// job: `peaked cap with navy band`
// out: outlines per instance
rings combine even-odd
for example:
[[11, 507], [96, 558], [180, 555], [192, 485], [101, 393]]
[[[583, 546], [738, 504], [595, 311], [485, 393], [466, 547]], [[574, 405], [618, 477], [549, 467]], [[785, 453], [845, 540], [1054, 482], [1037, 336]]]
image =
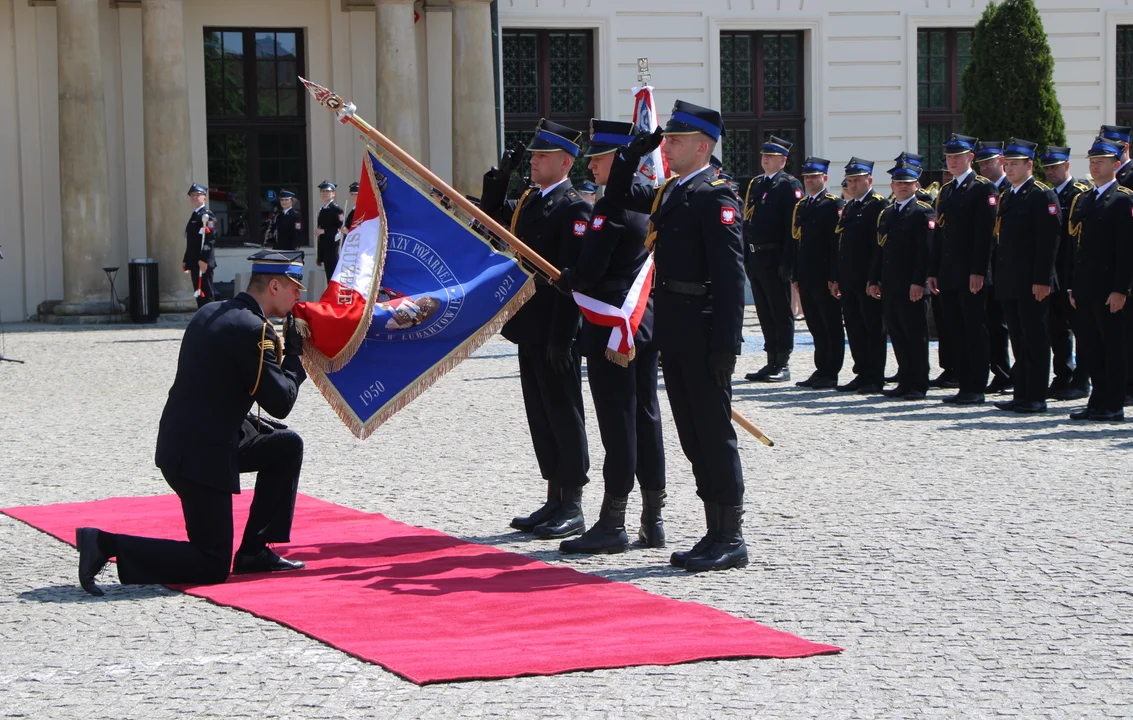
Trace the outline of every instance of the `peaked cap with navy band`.
[[534, 137], [527, 150], [533, 152], [565, 151], [573, 157], [578, 157], [580, 151], [579, 142], [583, 133], [578, 131], [542, 118], [537, 125]]
[[325, 180], [318, 185], [318, 189], [323, 190], [329, 190], [334, 191], [337, 187], [335, 183]]
[[198, 184], [192, 184], [189, 189], [187, 194], [189, 195], [198, 194], [207, 195], [207, 190], [202, 186]]
[[279, 199], [292, 199], [296, 197], [292, 191], [288, 190], [281, 190], [278, 195]]
[[827, 174], [829, 169], [830, 161], [823, 158], [812, 156], [808, 156], [804, 161], [800, 175], [806, 175]]
[[612, 121], [592, 119], [590, 121], [589, 146], [587, 152], [582, 156], [591, 157], [606, 154], [629, 144], [638, 132], [638, 128], [634, 123], [626, 121]]
[[997, 157], [1002, 157], [1004, 153], [1002, 142], [994, 141], [981, 141], [976, 145], [975, 158], [975, 162], [982, 162]]
[[721, 115], [718, 111], [683, 101], [677, 100], [674, 104], [671, 115], [663, 130], [666, 135], [684, 135], [700, 133], [707, 135], [714, 140], [719, 140], [721, 136], [725, 134], [724, 123]]
[[352, 182], [349, 187], [349, 193], [358, 193], [360, 186], [358, 182]]
[[1087, 152], [1088, 157], [1111, 157], [1119, 159], [1124, 149], [1114, 141], [1099, 135], [1095, 139], [1091, 147]]
[[1127, 126], [1109, 125], [1102, 125], [1099, 131], [1099, 136], [1110, 141], [1118, 140], [1122, 142], [1127, 146], [1131, 143], [1131, 133], [1133, 129]]
[[1040, 163], [1042, 167], [1050, 167], [1070, 161], [1070, 147], [1062, 147], [1048, 146], [1043, 152], [1040, 157]]
[[1006, 144], [1004, 150], [1004, 159], [1023, 159], [1034, 160], [1036, 155], [1037, 143], [1017, 138], [1010, 138]]
[[875, 164], [873, 161], [862, 159], [855, 156], [850, 159], [844, 170], [844, 174], [846, 177], [867, 175], [871, 177]]
[[790, 141], [771, 135], [764, 142], [761, 149], [761, 154], [766, 155], [777, 155], [788, 156], [793, 145]]
[[894, 182], [912, 181], [919, 180], [922, 170], [920, 166], [914, 165], [907, 162], [898, 162], [894, 167], [889, 169], [888, 172]]
[[979, 140], [974, 137], [953, 133], [944, 144], [944, 151], [945, 155], [959, 155], [974, 152]]
[[252, 262], [252, 274], [261, 274], [283, 276], [298, 284], [300, 290], [307, 290], [302, 282], [304, 271], [304, 253], [300, 251], [261, 250], [255, 253], [247, 259]]
[[709, 162], [710, 166], [714, 168], [718, 171], [723, 171], [722, 161], [715, 155], [711, 155]]
[[893, 160], [898, 164], [907, 164], [915, 167], [919, 169], [923, 169], [923, 156], [917, 153], [903, 152]]

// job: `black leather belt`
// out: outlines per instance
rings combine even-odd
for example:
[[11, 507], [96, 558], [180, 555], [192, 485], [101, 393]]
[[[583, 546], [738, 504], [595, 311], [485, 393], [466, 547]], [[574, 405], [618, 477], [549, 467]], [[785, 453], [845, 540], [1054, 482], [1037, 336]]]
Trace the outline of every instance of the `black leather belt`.
[[659, 287], [667, 291], [679, 294], [693, 296], [707, 296], [710, 292], [710, 283], [702, 283], [663, 279], [659, 281]]
[[768, 243], [766, 244], [761, 244], [757, 245], [753, 244], [749, 244], [749, 251], [754, 252], [777, 249], [781, 246], [776, 243]]

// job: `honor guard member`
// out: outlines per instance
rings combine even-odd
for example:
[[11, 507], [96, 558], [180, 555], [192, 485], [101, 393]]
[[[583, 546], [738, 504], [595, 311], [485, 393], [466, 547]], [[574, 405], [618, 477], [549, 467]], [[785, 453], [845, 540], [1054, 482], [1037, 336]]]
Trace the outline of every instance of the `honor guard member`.
[[1008, 326], [1015, 361], [1013, 400], [996, 403], [998, 409], [1024, 414], [1046, 412], [1046, 398], [1050, 380], [1050, 346], [1047, 326], [1050, 293], [1054, 285], [1055, 263], [1062, 225], [1058, 199], [1053, 190], [1032, 177], [1037, 144], [1023, 139], [1013, 138], [1006, 143], [1004, 169], [1011, 187], [1000, 196], [995, 230], [996, 240], [995, 265], [996, 289]]
[[[294, 405], [299, 387], [306, 377], [301, 361], [302, 342], [290, 312], [300, 295], [303, 266], [298, 254], [261, 251], [252, 256], [252, 273], [247, 290], [230, 300], [210, 304], [199, 310], [185, 331], [172, 387], [159, 424], [155, 464], [181, 500], [188, 542], [109, 533], [93, 528], [76, 529], [80, 585], [91, 595], [103, 595], [94, 579], [109, 559], [116, 557], [119, 579], [124, 584], [216, 584], [225, 582], [230, 572], [249, 573], [299, 569], [304, 563], [284, 559], [269, 549], [268, 544], [289, 542], [303, 452], [302, 438], [284, 425], [248, 414], [254, 402], [275, 418], [286, 418]], [[257, 471], [255, 490], [241, 544], [233, 557], [232, 495], [241, 493], [239, 473]], [[286, 316], [283, 343], [268, 318]]]
[[294, 206], [295, 195], [290, 191], [284, 190], [279, 193], [281, 212], [276, 221], [275, 249], [282, 251], [295, 251], [304, 243], [302, 236], [303, 225], [300, 213]]
[[[577, 339], [581, 317], [577, 305], [539, 276], [534, 294], [505, 325], [501, 335], [517, 345], [521, 384], [531, 437], [542, 477], [547, 481], [547, 502], [531, 515], [513, 518], [510, 526], [541, 538], [565, 538], [585, 531], [581, 502], [584, 485], [588, 482], [589, 461], [581, 386], [580, 355]], [[524, 146], [506, 151], [498, 166], [485, 173], [480, 207], [497, 219], [534, 251], [560, 269], [576, 265], [590, 219], [591, 207], [574, 188], [568, 175], [579, 150], [581, 132], [541, 118], [528, 149], [531, 153], [531, 181], [539, 187], [526, 190], [516, 202], [505, 199], [511, 177], [522, 161]]]
[[964, 405], [982, 404], [985, 400], [989, 369], [986, 299], [986, 282], [989, 274], [996, 215], [999, 199], [990, 180], [976, 174], [972, 168], [977, 138], [953, 133], [943, 147], [952, 180], [941, 188], [935, 204], [937, 226], [930, 261], [928, 288], [943, 311], [940, 316], [950, 326], [941, 330], [941, 335], [954, 339], [956, 373], [960, 392], [943, 399], [945, 403]]
[[[634, 339], [632, 358], [613, 358], [607, 349], [612, 329], [583, 320], [579, 346], [587, 361], [588, 378], [605, 453], [603, 472], [605, 489], [600, 518], [580, 537], [561, 542], [563, 553], [611, 553], [624, 551], [629, 543], [625, 525], [626, 507], [636, 474], [641, 486], [642, 514], [637, 544], [647, 547], [664, 547], [665, 537], [661, 513], [665, 499], [665, 467], [661, 420], [657, 393], [658, 353], [652, 344], [653, 300], [649, 297]], [[645, 245], [648, 217], [642, 213], [625, 211], [603, 197], [596, 202], [576, 265], [565, 270], [555, 286], [567, 292], [576, 291], [620, 309], [650, 253]], [[638, 130], [632, 122], [590, 120], [589, 167], [599, 186], [607, 185], [614, 152], [632, 141]]]
[[1071, 414], [1071, 420], [1125, 421], [1126, 346], [1128, 341], [1125, 331], [1126, 300], [1133, 278], [1133, 192], [1117, 182], [1116, 174], [1121, 160], [1122, 146], [1099, 135], [1090, 148], [1090, 175], [1097, 187], [1075, 197], [1070, 210], [1070, 235], [1073, 240], [1073, 271], [1071, 275], [1070, 301], [1074, 308], [1075, 331], [1082, 361], [1088, 364], [1092, 388], [1087, 406]]
[[871, 297], [882, 299], [885, 321], [898, 363], [898, 387], [882, 392], [887, 397], [914, 400], [924, 399], [928, 388], [928, 346], [926, 313], [923, 302], [929, 251], [935, 226], [935, 212], [931, 204], [915, 199], [919, 186], [920, 168], [906, 163], [899, 163], [889, 170], [895, 202], [880, 213], [877, 230], [877, 245], [872, 261], [868, 291]]
[[884, 372], [887, 356], [886, 338], [881, 301], [868, 295], [867, 291], [872, 255], [877, 245], [878, 216], [888, 204], [887, 200], [873, 190], [873, 161], [852, 157], [844, 170], [846, 190], [850, 197], [843, 208], [837, 228], [837, 258], [831, 267], [831, 294], [841, 302], [846, 334], [854, 364], [854, 379], [836, 389], [843, 392], [870, 394], [881, 392], [884, 382]]
[[578, 191], [582, 198], [593, 205], [595, 203], [598, 187], [595, 183], [587, 180], [579, 183]]
[[[742, 217], [735, 194], [710, 171], [710, 157], [725, 129], [719, 112], [678, 100], [663, 131], [641, 132], [626, 149], [617, 151], [605, 193], [610, 202], [633, 212], [651, 212], [651, 228], [646, 243], [654, 250], [656, 299], [654, 326], [654, 346], [664, 354], [663, 375], [681, 446], [691, 464], [706, 515], [707, 533], [691, 550], [672, 554], [671, 564], [693, 571], [719, 570], [746, 565], [748, 556], [741, 529], [744, 487], [735, 431], [731, 422], [731, 379], [741, 346], [744, 309], [744, 283]], [[675, 176], [657, 189], [633, 182], [640, 159], [661, 145], [662, 132], [666, 141], [662, 152]]]
[[[987, 389], [988, 393], [1003, 393], [1011, 390], [1013, 381], [1011, 361], [1008, 352], [1009, 334], [1000, 303], [994, 289], [994, 272], [985, 280], [987, 315], [987, 323], [989, 342], [989, 367], [992, 377]], [[993, 183], [997, 197], [1001, 197], [1003, 193], [1011, 187], [1004, 172], [1003, 143], [996, 141], [980, 141], [977, 145], [975, 153], [975, 163], [979, 173]], [[993, 243], [991, 265], [994, 271], [996, 248]]]
[[1089, 185], [1078, 181], [1071, 175], [1070, 148], [1050, 146], [1042, 153], [1040, 163], [1058, 198], [1062, 217], [1062, 229], [1055, 266], [1055, 287], [1052, 292], [1048, 320], [1048, 327], [1053, 363], [1053, 378], [1048, 393], [1049, 398], [1060, 400], [1076, 400], [1088, 397], [1089, 382], [1087, 365], [1081, 355], [1081, 344], [1076, 364], [1074, 354], [1074, 310], [1069, 301], [1068, 291], [1073, 270], [1073, 239], [1068, 234], [1070, 206], [1078, 195], [1091, 189]]
[[326, 276], [329, 283], [337, 267], [339, 256], [339, 232], [343, 228], [345, 215], [343, 210], [335, 201], [336, 184], [324, 180], [319, 186], [320, 194], [323, 205], [318, 214], [316, 234], [317, 238], [317, 264], [325, 269]]
[[1092, 389], [1087, 407], [1069, 415], [1072, 420], [1123, 421], [1127, 370], [1126, 302], [1133, 276], [1133, 192], [1117, 183], [1116, 173], [1120, 163], [1121, 148], [1114, 142], [1099, 135], [1088, 152], [1091, 176], [1097, 187], [1079, 194], [1072, 203], [1069, 221], [1069, 232], [1074, 241], [1073, 264], [1070, 286], [1070, 300], [1075, 309], [1076, 331], [1082, 357], [1088, 365]]
[[[1120, 164], [1115, 177], [1119, 185], [1133, 190], [1133, 165], [1130, 161], [1130, 152], [1131, 128], [1127, 126], [1102, 125], [1099, 136], [1115, 142], [1121, 150]], [[1130, 355], [1127, 361], [1127, 368], [1128, 376], [1127, 381], [1125, 406], [1133, 405], [1133, 343], [1127, 346]], [[1127, 323], [1126, 332], [1127, 337], [1133, 337], [1133, 313], [1125, 313], [1125, 318]]]
[[350, 200], [351, 207], [346, 216], [343, 234], [349, 233], [350, 229], [352, 228], [359, 189], [359, 182], [354, 182], [349, 186]]
[[216, 241], [215, 217], [207, 207], [207, 191], [202, 185], [194, 184], [189, 189], [188, 194], [193, 210], [185, 229], [186, 248], [183, 258], [183, 270], [190, 273], [193, 289], [202, 292], [196, 298], [198, 308], [215, 300], [213, 277], [216, 262], [214, 249]]
[[793, 143], [771, 135], [762, 146], [761, 161], [764, 174], [751, 179], [741, 179], [740, 187], [743, 192], [743, 228], [745, 248], [745, 267], [751, 286], [767, 357], [767, 364], [758, 371], [745, 375], [745, 380], [761, 382], [790, 381], [789, 360], [794, 344], [794, 315], [791, 309], [792, 289], [791, 279], [792, 221], [794, 207], [805, 195], [801, 183], [784, 169]]
[[830, 160], [812, 156], [804, 160], [801, 173], [806, 195], [794, 207], [792, 223], [792, 274], [797, 284], [807, 326], [814, 340], [814, 356], [815, 370], [808, 379], [795, 383], [800, 387], [815, 389], [835, 389], [844, 360], [845, 341], [840, 303], [830, 292], [831, 267], [837, 262], [837, 228], [843, 207], [842, 198], [826, 190]]

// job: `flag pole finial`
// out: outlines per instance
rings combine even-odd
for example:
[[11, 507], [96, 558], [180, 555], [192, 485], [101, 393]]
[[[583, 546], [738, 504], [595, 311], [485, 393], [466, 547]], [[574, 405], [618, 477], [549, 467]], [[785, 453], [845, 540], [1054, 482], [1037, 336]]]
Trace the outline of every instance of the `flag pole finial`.
[[299, 76], [299, 78], [316, 102], [333, 111], [341, 124], [348, 124], [356, 111], [356, 107], [353, 103], [347, 102], [327, 88]]
[[640, 86], [647, 85], [651, 77], [649, 70], [648, 57], [637, 57], [638, 72], [637, 79]]

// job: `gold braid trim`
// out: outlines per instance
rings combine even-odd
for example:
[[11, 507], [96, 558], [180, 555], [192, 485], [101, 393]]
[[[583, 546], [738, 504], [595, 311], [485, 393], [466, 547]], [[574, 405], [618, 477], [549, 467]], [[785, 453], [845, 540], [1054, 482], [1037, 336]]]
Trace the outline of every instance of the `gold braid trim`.
[[797, 224], [797, 213], [799, 208], [806, 199], [802, 199], [797, 202], [793, 210], [792, 217], [792, 237], [794, 240], [801, 241], [802, 237], [802, 229]]
[[749, 207], [749, 200], [752, 186], [757, 178], [753, 178], [749, 183], [744, 198], [744, 220], [749, 222], [754, 212], [754, 207]]
[[265, 321], [263, 325], [261, 336], [261, 340], [259, 345], [260, 349], [260, 355], [256, 381], [249, 394], [252, 397], [258, 389], [262, 375], [264, 358], [264, 354], [266, 351], [266, 340], [267, 328], [269, 323]]
[[1073, 222], [1073, 218], [1076, 206], [1079, 199], [1086, 192], [1082, 192], [1074, 196], [1069, 210], [1068, 219], [1068, 234], [1077, 241], [1077, 247], [1080, 247], [1081, 239], [1082, 224], [1081, 220], [1076, 226]]
[[883, 248], [887, 241], [887, 235], [880, 235], [880, 229], [882, 220], [886, 213], [894, 206], [891, 205], [883, 209], [881, 213], [879, 213], [877, 221], [878, 235], [878, 246]]
[[[666, 179], [657, 190], [651, 209], [651, 216], [657, 212], [664, 197], [664, 193], [669, 183], [679, 177], [674, 175]], [[645, 244], [647, 251], [652, 252], [657, 236], [657, 231], [655, 231], [652, 219], [648, 223]]]
[[512, 215], [509, 231], [514, 235], [515, 233], [520, 213], [524, 203], [533, 190], [533, 188], [527, 188], [521, 196]]

